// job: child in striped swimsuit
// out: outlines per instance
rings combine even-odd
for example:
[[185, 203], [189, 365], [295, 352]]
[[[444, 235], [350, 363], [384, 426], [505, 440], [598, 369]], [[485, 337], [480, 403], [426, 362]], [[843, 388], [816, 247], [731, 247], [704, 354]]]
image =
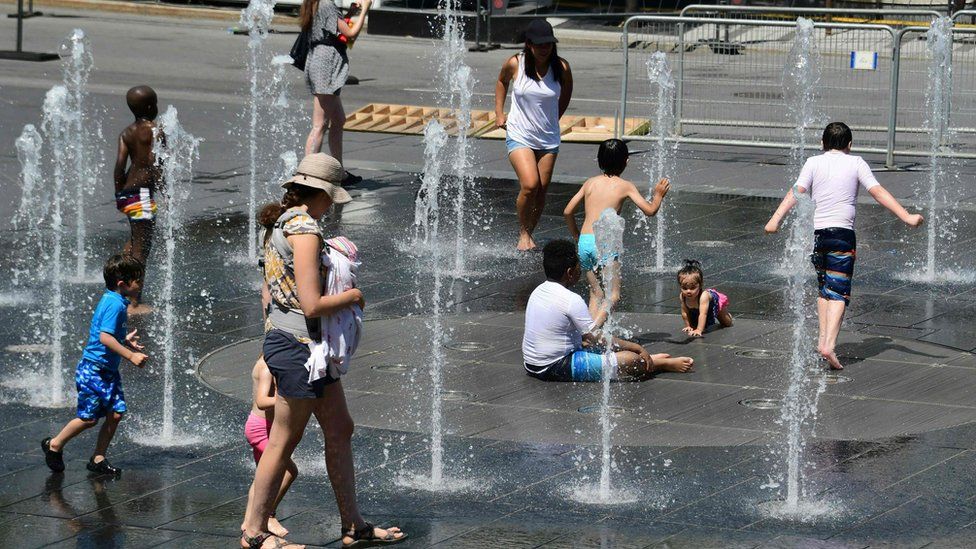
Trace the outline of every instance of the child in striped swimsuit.
[[[153, 150], [158, 130], [154, 121], [158, 113], [156, 92], [148, 86], [135, 86], [127, 92], [126, 101], [135, 118], [134, 122], [125, 128], [119, 136], [117, 158], [114, 169], [114, 186], [117, 209], [129, 219], [131, 235], [124, 248], [124, 252], [131, 255], [146, 265], [148, 260], [157, 208], [154, 198], [154, 193], [162, 178]], [[130, 306], [130, 313], [148, 312], [146, 308], [139, 306], [140, 295]]]

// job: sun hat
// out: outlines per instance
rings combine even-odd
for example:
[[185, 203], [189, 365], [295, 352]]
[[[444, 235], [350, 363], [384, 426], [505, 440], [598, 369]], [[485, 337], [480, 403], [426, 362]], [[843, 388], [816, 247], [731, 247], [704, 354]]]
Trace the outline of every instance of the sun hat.
[[549, 43], [557, 43], [558, 41], [554, 35], [552, 26], [547, 20], [540, 18], [532, 20], [527, 26], [524, 34], [527, 41], [533, 44], [537, 45]]
[[336, 204], [344, 204], [353, 200], [348, 192], [341, 187], [341, 182], [345, 174], [343, 167], [336, 159], [324, 153], [315, 153], [306, 156], [302, 159], [293, 176], [282, 184], [282, 187], [287, 188], [294, 184], [298, 184], [309, 187], [324, 190]]

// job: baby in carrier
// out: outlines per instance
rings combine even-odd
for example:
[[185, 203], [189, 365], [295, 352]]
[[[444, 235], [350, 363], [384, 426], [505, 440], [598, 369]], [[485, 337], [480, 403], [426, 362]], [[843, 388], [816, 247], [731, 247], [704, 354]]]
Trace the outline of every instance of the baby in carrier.
[[[357, 348], [362, 331], [362, 321], [363, 311], [357, 304], [329, 316], [320, 318], [319, 334], [312, 334], [313, 340], [309, 345], [311, 354], [306, 364], [309, 374], [309, 383], [327, 376], [336, 379], [347, 372], [351, 358]], [[327, 295], [335, 295], [356, 287], [357, 270], [361, 264], [358, 260], [358, 251], [354, 243], [345, 237], [340, 236], [326, 240], [322, 253], [323, 277]]]

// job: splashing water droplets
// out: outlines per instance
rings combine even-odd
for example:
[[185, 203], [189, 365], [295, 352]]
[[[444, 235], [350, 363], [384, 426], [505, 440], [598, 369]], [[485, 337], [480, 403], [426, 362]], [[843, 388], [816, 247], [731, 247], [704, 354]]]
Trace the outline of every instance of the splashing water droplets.
[[[651, 130], [654, 138], [651, 142], [651, 154], [646, 155], [643, 166], [648, 182], [647, 199], [651, 201], [656, 183], [662, 178], [674, 179], [677, 144], [676, 140], [669, 142], [674, 126], [675, 84], [665, 52], [656, 52], [647, 59], [646, 69], [648, 80], [654, 100], [655, 107], [651, 124]], [[667, 230], [667, 203], [663, 203], [656, 215], [656, 227], [654, 233], [654, 272], [667, 272], [674, 269], [667, 265], [665, 237]], [[650, 232], [649, 220], [638, 211], [636, 227], [646, 227], [645, 231]]]

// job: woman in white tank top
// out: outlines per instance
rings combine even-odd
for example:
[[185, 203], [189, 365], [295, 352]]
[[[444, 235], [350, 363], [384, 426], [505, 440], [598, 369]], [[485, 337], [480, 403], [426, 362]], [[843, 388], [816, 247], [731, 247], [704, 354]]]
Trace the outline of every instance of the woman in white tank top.
[[[518, 250], [530, 250], [536, 248], [532, 233], [540, 218], [544, 206], [546, 190], [550, 183], [560, 143], [559, 120], [569, 105], [573, 87], [572, 74], [568, 63], [558, 56], [552, 26], [543, 19], [534, 19], [525, 30], [526, 42], [523, 52], [508, 59], [501, 69], [495, 88], [496, 127], [507, 129], [506, 141], [508, 156], [519, 180], [520, 190], [516, 205], [521, 231], [517, 245]], [[504, 112], [504, 102], [511, 85], [511, 108], [507, 118]]]

